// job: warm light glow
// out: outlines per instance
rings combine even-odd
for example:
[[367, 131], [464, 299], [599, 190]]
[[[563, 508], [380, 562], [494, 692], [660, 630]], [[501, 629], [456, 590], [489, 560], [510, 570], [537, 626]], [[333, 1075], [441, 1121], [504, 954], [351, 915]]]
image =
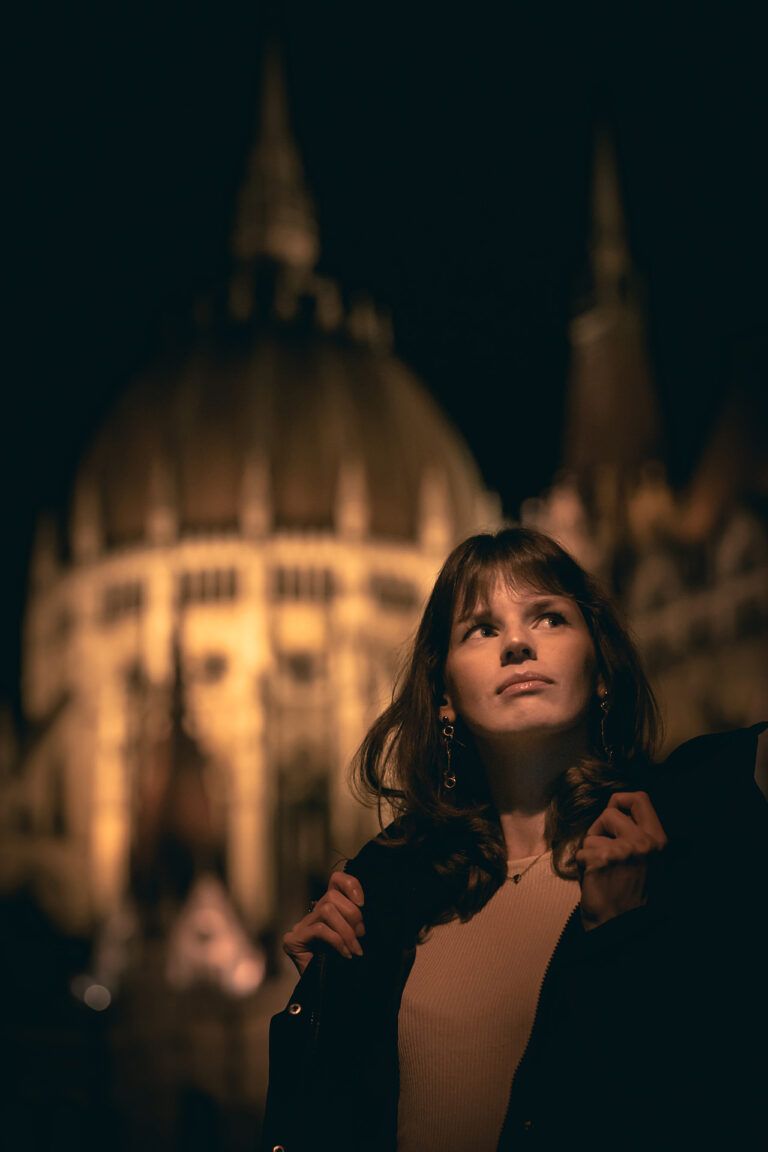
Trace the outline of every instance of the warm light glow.
[[252, 959], [246, 958], [239, 961], [231, 974], [230, 983], [231, 991], [239, 995], [248, 995], [259, 987], [265, 977], [265, 964], [263, 959]]
[[224, 888], [216, 877], [210, 875], [199, 878], [173, 927], [169, 940], [166, 972], [169, 984], [182, 990], [202, 982], [217, 985], [225, 991], [238, 996], [245, 996], [256, 990], [263, 981], [266, 971], [265, 957], [261, 949], [252, 944], [240, 923]]
[[98, 984], [91, 984], [86, 988], [83, 999], [87, 1006], [96, 1011], [100, 1012], [105, 1010], [110, 1006], [112, 999], [110, 992], [104, 985]]

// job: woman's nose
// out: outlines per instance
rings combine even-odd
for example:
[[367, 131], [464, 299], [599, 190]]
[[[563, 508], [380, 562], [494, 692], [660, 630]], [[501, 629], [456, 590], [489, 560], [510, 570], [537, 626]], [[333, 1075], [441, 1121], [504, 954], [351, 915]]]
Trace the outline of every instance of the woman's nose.
[[502, 651], [502, 665], [512, 664], [535, 658], [535, 652], [531, 641], [527, 638], [520, 636], [506, 639]]

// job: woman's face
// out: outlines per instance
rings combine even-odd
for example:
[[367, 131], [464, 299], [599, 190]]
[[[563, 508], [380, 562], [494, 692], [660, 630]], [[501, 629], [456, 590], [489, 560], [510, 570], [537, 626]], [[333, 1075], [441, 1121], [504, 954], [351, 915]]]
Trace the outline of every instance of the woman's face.
[[540, 592], [525, 586], [511, 590], [501, 578], [492, 587], [487, 602], [478, 604], [467, 616], [454, 618], [444, 673], [447, 706], [441, 710], [452, 718], [456, 714], [481, 744], [489, 740], [497, 743], [500, 738], [563, 733], [582, 728], [586, 736], [589, 707], [602, 683], [598, 677], [595, 647], [581, 611], [571, 598]]

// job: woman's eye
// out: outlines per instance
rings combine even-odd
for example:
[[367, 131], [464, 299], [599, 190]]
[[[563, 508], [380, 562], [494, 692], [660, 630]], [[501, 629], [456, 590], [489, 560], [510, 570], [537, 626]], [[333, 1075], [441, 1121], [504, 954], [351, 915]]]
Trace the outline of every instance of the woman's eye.
[[566, 619], [560, 612], [549, 612], [539, 619], [550, 627], [557, 627], [567, 623]]
[[466, 638], [475, 635], [487, 638], [495, 634], [495, 629], [493, 625], [488, 623], [478, 622], [468, 629], [466, 634]]

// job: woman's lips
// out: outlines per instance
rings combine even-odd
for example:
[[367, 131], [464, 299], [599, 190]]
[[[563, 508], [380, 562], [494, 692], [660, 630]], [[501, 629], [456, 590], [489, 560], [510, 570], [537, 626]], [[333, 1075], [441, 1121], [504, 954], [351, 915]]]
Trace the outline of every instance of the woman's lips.
[[553, 682], [550, 678], [540, 674], [518, 674], [509, 678], [501, 684], [497, 690], [497, 694], [520, 694], [527, 691], [538, 689]]

